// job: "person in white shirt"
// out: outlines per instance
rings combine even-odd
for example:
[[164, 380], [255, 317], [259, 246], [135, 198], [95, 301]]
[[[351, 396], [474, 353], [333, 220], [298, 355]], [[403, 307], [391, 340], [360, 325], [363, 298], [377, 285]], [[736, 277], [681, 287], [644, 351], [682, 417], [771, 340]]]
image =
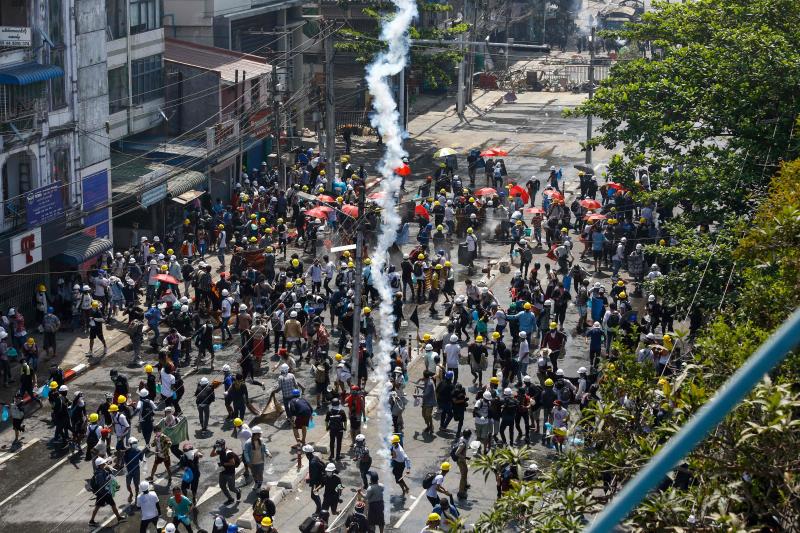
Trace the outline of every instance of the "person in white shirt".
[[530, 363], [530, 350], [527, 338], [527, 332], [521, 331], [519, 334], [519, 347], [517, 356], [518, 358], [517, 374], [518, 386], [522, 386], [522, 382], [523, 376], [527, 375], [527, 370]]
[[426, 497], [431, 503], [432, 507], [434, 507], [440, 503], [439, 493], [451, 496], [450, 492], [445, 489], [443, 485], [445, 477], [450, 470], [450, 466], [449, 462], [443, 462], [440, 467], [440, 473], [435, 476], [430, 486], [426, 491]]
[[221, 340], [225, 342], [225, 333], [227, 332], [229, 340], [232, 340], [232, 334], [229, 328], [229, 324], [232, 314], [232, 307], [234, 300], [229, 294], [228, 289], [223, 289], [222, 293], [221, 310], [221, 321], [220, 332]]
[[141, 511], [141, 516], [140, 531], [147, 531], [151, 523], [157, 530], [157, 525], [161, 510], [158, 495], [154, 492], [150, 490], [150, 485], [148, 481], [142, 481], [139, 485], [140, 493], [136, 499], [136, 505]]
[[451, 335], [449, 343], [445, 345], [444, 349], [446, 369], [453, 372], [454, 379], [452, 383], [458, 383], [458, 377], [461, 346], [456, 335]]
[[169, 368], [165, 366], [162, 368], [160, 373], [161, 389], [160, 393], [165, 404], [166, 405], [170, 406], [174, 404], [173, 394], [173, 390], [176, 379], [172, 374]]
[[625, 251], [627, 238], [623, 236], [617, 246], [616, 251], [612, 259], [612, 279], [617, 279], [619, 271], [625, 259], [626, 255]]
[[[236, 435], [240, 442], [241, 447], [242, 451], [240, 457], [244, 458], [244, 447], [247, 441], [251, 439], [252, 435], [252, 432], [248, 424], [242, 423], [236, 430]], [[249, 464], [243, 460], [244, 468], [244, 474], [245, 480], [249, 480], [250, 476], [250, 471]]]

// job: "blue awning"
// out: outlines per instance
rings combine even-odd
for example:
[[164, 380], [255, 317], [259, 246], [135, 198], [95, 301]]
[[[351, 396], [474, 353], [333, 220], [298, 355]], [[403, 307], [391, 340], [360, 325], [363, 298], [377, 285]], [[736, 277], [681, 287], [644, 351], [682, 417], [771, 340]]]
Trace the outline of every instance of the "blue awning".
[[104, 238], [98, 238], [89, 236], [82, 234], [78, 234], [66, 239], [66, 248], [61, 254], [57, 255], [54, 259], [64, 264], [72, 266], [77, 266], [97, 256], [106, 251], [113, 249], [113, 244], [111, 240]]
[[15, 85], [19, 86], [42, 82], [59, 77], [63, 77], [64, 73], [61, 67], [53, 65], [43, 65], [36, 62], [29, 62], [2, 68], [0, 68], [0, 84], [5, 85]]

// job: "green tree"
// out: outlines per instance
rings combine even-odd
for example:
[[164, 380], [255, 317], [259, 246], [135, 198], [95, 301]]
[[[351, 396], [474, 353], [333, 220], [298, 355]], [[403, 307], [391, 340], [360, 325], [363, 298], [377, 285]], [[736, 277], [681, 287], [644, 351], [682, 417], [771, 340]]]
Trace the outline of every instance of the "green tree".
[[[469, 30], [469, 24], [461, 22], [443, 29], [427, 26], [413, 25], [408, 33], [412, 39], [431, 39], [454, 40], [451, 49], [438, 48], [430, 45], [412, 46], [410, 54], [409, 68], [413, 71], [431, 88], [450, 86], [454, 82], [455, 66], [462, 60], [463, 55], [457, 48], [456, 38]], [[354, 54], [357, 62], [365, 65], [370, 63], [378, 52], [385, 50], [385, 45], [379, 38], [381, 21], [393, 15], [395, 9], [393, 4], [386, 2], [361, 9], [363, 13], [375, 20], [375, 27], [368, 31], [360, 31], [346, 25], [338, 31], [338, 38], [335, 44], [337, 50]], [[439, 13], [452, 13], [453, 5], [422, 1], [417, 1], [418, 11], [423, 19]], [[347, 2], [340, 2], [340, 5], [347, 5]]]

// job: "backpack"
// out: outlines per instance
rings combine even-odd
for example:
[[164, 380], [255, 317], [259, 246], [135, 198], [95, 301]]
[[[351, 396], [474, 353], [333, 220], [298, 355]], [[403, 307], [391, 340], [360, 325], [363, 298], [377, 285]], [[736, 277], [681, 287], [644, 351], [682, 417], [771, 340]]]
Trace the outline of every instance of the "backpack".
[[391, 288], [395, 289], [399, 289], [401, 285], [401, 282], [399, 277], [397, 276], [393, 276], [390, 283]]
[[238, 454], [231, 450], [227, 450], [226, 457], [226, 461], [230, 454], [234, 455], [233, 456], [234, 462], [234, 468], [238, 468], [239, 467], [241, 463], [241, 459]]
[[449, 454], [452, 461], [457, 462], [458, 462], [459, 458], [458, 457], [457, 452], [461, 444], [460, 440], [453, 445], [452, 445], [450, 450], [450, 454]]
[[617, 313], [611, 313], [607, 321], [607, 325], [609, 328], [613, 328], [618, 326], [620, 322], [620, 315]]
[[141, 329], [143, 325], [142, 320], [134, 319], [128, 324], [127, 328], [127, 332], [129, 336], [134, 337]]
[[325, 369], [323, 364], [321, 364], [316, 367], [315, 374], [315, 382], [319, 384], [323, 384], [327, 381], [328, 371]]
[[96, 425], [94, 429], [90, 428], [91, 429], [88, 433], [87, 438], [87, 447], [90, 449], [94, 447], [99, 441], [99, 437], [96, 430], [97, 426]]
[[186, 467], [183, 474], [182, 478], [182, 482], [187, 484], [192, 482], [194, 479], [194, 474], [191, 468], [190, 467]]
[[310, 533], [313, 529], [317, 522], [317, 516], [313, 515], [303, 520], [299, 527], [299, 531], [302, 533]]
[[303, 398], [298, 398], [293, 403], [293, 409], [295, 416], [307, 417], [311, 416], [313, 411], [308, 401]]
[[102, 489], [105, 484], [105, 480], [103, 478], [104, 476], [100, 470], [94, 474], [91, 478], [89, 483], [91, 489], [94, 494], [96, 494]]
[[423, 479], [422, 483], [422, 487], [427, 490], [428, 489], [433, 485], [433, 482], [437, 474], [434, 472], [428, 472]]

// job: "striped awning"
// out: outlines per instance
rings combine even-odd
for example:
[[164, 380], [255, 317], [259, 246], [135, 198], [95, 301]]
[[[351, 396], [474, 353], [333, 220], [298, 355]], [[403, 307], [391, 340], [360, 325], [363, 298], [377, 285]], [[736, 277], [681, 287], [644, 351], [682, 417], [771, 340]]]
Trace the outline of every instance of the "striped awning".
[[1, 68], [0, 69], [0, 85], [14, 85], [21, 86], [39, 82], [43, 82], [54, 78], [63, 77], [64, 73], [60, 67], [53, 65], [45, 65], [35, 62], [29, 62]]
[[101, 238], [93, 237], [82, 234], [77, 234], [66, 239], [66, 249], [54, 259], [67, 265], [77, 266], [109, 250], [113, 249], [113, 242], [106, 238]]
[[168, 190], [167, 190], [169, 198], [176, 198], [187, 192], [194, 190], [207, 190], [207, 178], [205, 174], [195, 171], [188, 170], [167, 181]]

